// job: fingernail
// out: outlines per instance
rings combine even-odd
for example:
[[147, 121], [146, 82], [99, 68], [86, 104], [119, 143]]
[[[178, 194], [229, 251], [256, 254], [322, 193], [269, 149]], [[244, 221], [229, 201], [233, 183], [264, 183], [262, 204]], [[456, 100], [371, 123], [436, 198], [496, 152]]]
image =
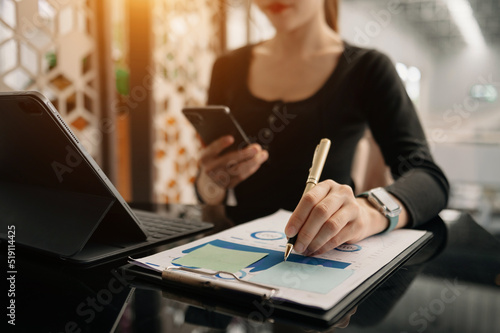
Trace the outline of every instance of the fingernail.
[[261, 153], [261, 161], [264, 161], [268, 159], [268, 155], [269, 156], [267, 151], [265, 150], [264, 149]]
[[288, 227], [285, 231], [285, 235], [286, 234], [288, 238], [290, 238], [296, 235], [296, 228], [292, 226]]
[[305, 247], [302, 243], [298, 242], [296, 242], [294, 246], [294, 250], [298, 253], [302, 253], [304, 251]]

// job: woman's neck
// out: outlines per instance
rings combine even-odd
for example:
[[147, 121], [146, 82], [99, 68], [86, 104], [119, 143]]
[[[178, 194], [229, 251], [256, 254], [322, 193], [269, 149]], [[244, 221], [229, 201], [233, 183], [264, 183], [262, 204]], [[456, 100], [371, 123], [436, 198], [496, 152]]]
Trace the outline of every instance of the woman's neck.
[[308, 57], [321, 54], [335, 50], [342, 46], [342, 41], [339, 35], [329, 27], [323, 19], [312, 20], [293, 30], [285, 31], [277, 31], [275, 36], [266, 42], [268, 51], [272, 54], [278, 56], [289, 56]]

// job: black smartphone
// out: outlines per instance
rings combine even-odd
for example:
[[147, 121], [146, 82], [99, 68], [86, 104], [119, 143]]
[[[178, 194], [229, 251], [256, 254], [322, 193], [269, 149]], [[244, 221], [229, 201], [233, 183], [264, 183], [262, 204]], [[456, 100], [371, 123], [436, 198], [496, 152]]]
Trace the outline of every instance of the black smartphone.
[[224, 151], [225, 152], [238, 149], [241, 149], [250, 144], [250, 141], [240, 125], [232, 114], [227, 106], [207, 106], [203, 107], [186, 107], [181, 111], [194, 127], [200, 136], [204, 144], [208, 145], [221, 137], [227, 135], [232, 135], [235, 140], [233, 144]]

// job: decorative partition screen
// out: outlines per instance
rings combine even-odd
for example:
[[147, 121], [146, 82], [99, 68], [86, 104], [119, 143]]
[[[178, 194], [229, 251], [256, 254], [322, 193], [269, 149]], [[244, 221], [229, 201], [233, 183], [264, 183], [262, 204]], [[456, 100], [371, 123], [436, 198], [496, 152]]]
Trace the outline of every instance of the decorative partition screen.
[[100, 109], [96, 44], [96, 26], [94, 8], [97, 0], [0, 0], [0, 91], [23, 90], [38, 90], [47, 96], [76, 133], [82, 143], [97, 161], [101, 160], [101, 133], [99, 129]]
[[220, 36], [221, 2], [213, 0], [155, 0], [153, 7], [153, 28], [154, 42], [153, 59], [155, 80], [153, 95], [155, 111], [154, 120], [155, 141], [154, 146], [154, 160], [155, 176], [154, 197], [157, 202], [171, 202], [192, 203], [196, 201], [193, 188], [193, 183], [195, 178], [200, 144], [193, 129], [181, 113], [182, 107], [204, 105], [213, 62], [220, 47]]

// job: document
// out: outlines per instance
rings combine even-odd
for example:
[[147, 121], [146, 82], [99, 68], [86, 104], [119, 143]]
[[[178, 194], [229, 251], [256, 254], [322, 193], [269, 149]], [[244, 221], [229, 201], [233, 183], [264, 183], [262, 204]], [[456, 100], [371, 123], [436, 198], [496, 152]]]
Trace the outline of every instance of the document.
[[[228, 285], [238, 284], [241, 291], [241, 282], [231, 276], [216, 272], [223, 271], [234, 274], [238, 279], [274, 288], [273, 299], [286, 301], [324, 310], [330, 309], [367, 279], [386, 265], [403, 251], [425, 235], [426, 231], [403, 229], [399, 229], [386, 234], [373, 236], [354, 244], [344, 244], [324, 254], [312, 257], [292, 253], [284, 262], [284, 252], [287, 241], [284, 229], [292, 212], [281, 210], [272, 215], [252, 221], [173, 249], [142, 258], [134, 259], [130, 258], [131, 263], [160, 272], [170, 267], [184, 267], [202, 272], [210, 272], [215, 274], [211, 279], [216, 279]], [[248, 286], [249, 291], [254, 286]]]

